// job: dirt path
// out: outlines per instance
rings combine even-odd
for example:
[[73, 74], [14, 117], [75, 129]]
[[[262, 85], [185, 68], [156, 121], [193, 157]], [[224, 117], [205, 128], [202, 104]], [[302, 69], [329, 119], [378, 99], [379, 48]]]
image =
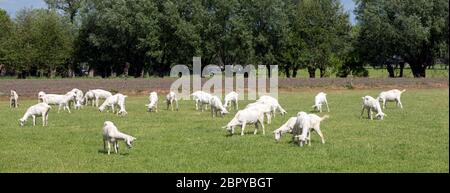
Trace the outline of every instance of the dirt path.
[[[124, 93], [135, 94], [145, 93], [146, 95], [150, 91], [167, 92], [172, 84], [176, 79], [168, 78], [162, 78], [160, 79], [130, 79], [126, 80], [118, 79], [89, 79], [85, 80], [75, 79], [49, 80], [0, 80], [0, 96], [9, 95], [9, 90], [14, 88], [21, 96], [30, 97], [36, 96], [39, 91], [44, 91], [48, 93], [65, 93], [73, 88], [77, 88], [84, 91], [97, 88]], [[292, 79], [280, 78], [278, 83], [281, 90], [295, 90], [303, 88], [315, 88], [346, 89], [350, 84], [356, 89], [361, 89], [382, 88], [384, 89], [393, 88], [448, 88], [449, 78], [428, 78], [424, 79], [404, 78], [387, 79], [381, 78], [357, 78], [352, 80], [341, 78], [307, 79], [309, 78], [297, 79]]]

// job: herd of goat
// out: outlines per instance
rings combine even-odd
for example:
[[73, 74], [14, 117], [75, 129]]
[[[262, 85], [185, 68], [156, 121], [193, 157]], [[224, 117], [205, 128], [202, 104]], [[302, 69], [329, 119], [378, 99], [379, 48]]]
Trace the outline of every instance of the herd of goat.
[[[245, 109], [239, 110], [238, 104], [239, 94], [233, 91], [226, 95], [223, 104], [220, 98], [203, 91], [197, 91], [191, 94], [195, 104], [195, 108], [202, 111], [207, 110], [209, 105], [213, 117], [218, 115], [223, 116], [229, 113], [228, 109], [233, 105], [237, 112], [231, 121], [224, 128], [233, 136], [236, 126], [241, 127], [241, 135], [244, 135], [244, 131], [247, 124], [255, 124], [255, 129], [254, 134], [257, 134], [260, 125], [265, 136], [264, 121], [269, 124], [277, 112], [284, 116], [287, 113], [275, 98], [270, 96], [262, 96], [256, 101], [247, 105]], [[47, 94], [42, 91], [38, 93], [38, 104], [32, 106], [28, 108], [23, 117], [18, 120], [22, 127], [31, 116], [33, 120], [33, 125], [36, 125], [36, 117], [42, 117], [43, 126], [48, 125], [48, 115], [52, 105], [58, 105], [58, 114], [62, 108], [70, 113], [70, 106], [72, 102], [75, 109], [81, 109], [83, 105], [89, 105], [96, 106], [100, 112], [111, 109], [112, 112], [120, 116], [124, 116], [128, 113], [125, 109], [125, 100], [128, 96], [118, 93], [114, 95], [110, 92], [102, 89], [89, 90], [85, 94], [80, 90], [75, 88], [63, 95], [53, 94]], [[311, 131], [315, 131], [320, 137], [322, 143], [325, 143], [324, 137], [320, 129], [320, 123], [330, 117], [327, 115], [320, 117], [314, 114], [308, 114], [304, 112], [299, 112], [297, 116], [289, 118], [287, 122], [273, 132], [276, 141], [279, 141], [282, 135], [286, 133], [291, 133], [293, 140], [301, 146], [305, 144], [311, 145], [310, 140]], [[386, 102], [394, 100], [399, 108], [403, 108], [400, 98], [402, 93], [406, 91], [395, 89], [389, 91], [381, 92], [377, 99], [370, 96], [362, 97], [362, 107], [361, 118], [365, 110], [367, 110], [368, 118], [373, 119], [373, 111], [377, 119], [382, 120], [387, 115], [382, 111], [386, 106]], [[108, 144], [107, 152], [110, 154], [112, 144], [115, 152], [118, 153], [118, 141], [123, 140], [130, 149], [136, 138], [124, 133], [120, 132], [113, 123], [105, 120], [103, 130], [104, 150]], [[327, 93], [321, 92], [316, 95], [313, 107], [317, 112], [322, 112], [322, 106], [326, 105], [328, 113], [330, 111], [327, 100]], [[158, 112], [158, 94], [152, 91], [149, 96], [149, 104], [145, 105], [149, 112]], [[169, 92], [166, 96], [167, 109], [171, 108], [172, 111], [179, 109], [177, 95], [173, 92]], [[17, 108], [19, 95], [13, 90], [11, 90], [10, 99], [10, 108]], [[105, 99], [103, 103], [99, 106], [99, 99]], [[115, 107], [118, 108], [115, 112]]]

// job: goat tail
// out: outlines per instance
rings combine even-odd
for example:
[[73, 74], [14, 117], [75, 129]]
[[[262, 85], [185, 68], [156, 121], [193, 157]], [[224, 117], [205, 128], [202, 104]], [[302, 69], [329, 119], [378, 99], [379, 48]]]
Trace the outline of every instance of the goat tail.
[[325, 115], [319, 119], [321, 120], [319, 121], [322, 121], [331, 117], [329, 115]]
[[406, 91], [406, 89], [404, 89], [400, 92], [402, 93]]

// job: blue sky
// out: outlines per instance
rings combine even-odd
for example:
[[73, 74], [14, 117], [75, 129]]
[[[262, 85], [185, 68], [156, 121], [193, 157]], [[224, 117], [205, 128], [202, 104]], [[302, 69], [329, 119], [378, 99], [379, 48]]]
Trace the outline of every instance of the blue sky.
[[17, 11], [18, 11], [24, 8], [45, 8], [47, 7], [44, 1], [42, 0], [0, 0], [0, 8], [1, 8], [7, 11], [11, 17], [14, 17]]
[[[47, 7], [43, 0], [0, 0], [0, 8], [5, 9], [10, 15], [10, 16], [14, 17], [17, 11], [24, 8], [43, 8]], [[353, 0], [341, 0], [341, 1], [344, 5], [345, 9], [349, 12], [351, 16], [350, 20], [354, 23], [355, 23], [355, 19], [353, 13], [353, 11], [355, 7]]]

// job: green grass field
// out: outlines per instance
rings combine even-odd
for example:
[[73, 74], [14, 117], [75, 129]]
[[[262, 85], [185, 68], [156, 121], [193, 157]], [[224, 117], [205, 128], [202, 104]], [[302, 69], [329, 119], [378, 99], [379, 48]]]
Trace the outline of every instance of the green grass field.
[[[22, 101], [19, 109], [10, 110], [7, 101], [0, 101], [0, 172], [449, 172], [449, 89], [428, 89], [418, 90], [410, 89], [402, 97], [404, 109], [395, 108], [392, 102], [384, 112], [388, 115], [383, 121], [363, 119], [359, 119], [361, 98], [365, 95], [376, 96], [380, 90], [349, 90], [327, 91], [331, 113], [325, 113], [332, 117], [322, 123], [322, 130], [325, 136], [326, 144], [321, 144], [317, 134], [312, 134], [312, 146], [300, 148], [290, 142], [290, 135], [285, 135], [279, 143], [274, 142], [272, 131], [280, 126], [290, 117], [301, 111], [310, 111], [315, 93], [310, 91], [294, 93], [281, 92], [279, 96], [280, 103], [288, 112], [288, 117], [277, 116], [271, 125], [266, 125], [266, 135], [258, 134], [253, 136], [254, 126], [247, 127], [245, 136], [238, 135], [227, 137], [225, 130], [220, 128], [233, 118], [235, 111], [223, 118], [211, 118], [209, 112], [195, 112], [193, 101], [180, 101], [180, 112], [166, 111], [160, 95], [160, 113], [147, 113], [144, 104], [148, 103], [145, 96], [127, 98], [127, 110], [129, 114], [125, 117], [118, 117], [110, 113], [101, 113], [91, 107], [70, 114], [66, 112], [57, 114], [54, 107], [49, 117], [49, 127], [41, 127], [41, 118], [37, 119], [38, 126], [32, 128], [30, 119], [25, 127], [19, 127], [18, 120], [35, 100]], [[120, 143], [122, 149], [119, 155], [108, 155], [104, 153], [101, 133], [103, 124], [107, 120], [113, 121], [121, 131], [137, 137], [133, 150], [126, 150], [124, 143]], [[239, 106], [243, 107], [250, 101], [242, 101]]]

